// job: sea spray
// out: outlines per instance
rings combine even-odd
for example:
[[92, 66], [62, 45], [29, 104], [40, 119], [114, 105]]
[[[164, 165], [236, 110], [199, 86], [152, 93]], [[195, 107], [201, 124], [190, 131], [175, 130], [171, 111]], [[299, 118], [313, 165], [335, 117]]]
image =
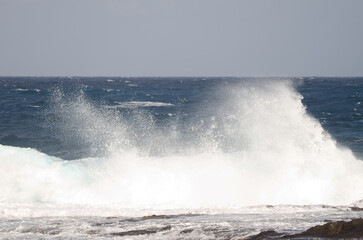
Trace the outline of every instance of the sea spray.
[[335, 140], [324, 130], [319, 122], [308, 114], [301, 101], [302, 97], [295, 89], [291, 81], [247, 81], [242, 83], [227, 85], [215, 90], [215, 101], [201, 104], [199, 114], [190, 117], [186, 123], [177, 118], [161, 125], [150, 113], [136, 107], [123, 111], [109, 108], [105, 105], [95, 104], [82, 93], [71, 96], [58, 92], [53, 98], [53, 110], [58, 114], [54, 123], [60, 131], [66, 136], [71, 134], [74, 143], [90, 146], [90, 150], [95, 157], [69, 161], [65, 161], [48, 156], [35, 150], [1, 146], [0, 157], [2, 161], [1, 176], [2, 180], [0, 198], [2, 202], [14, 202], [27, 203], [38, 202], [60, 204], [116, 204], [121, 207], [130, 208], [222, 208], [266, 204], [348, 204], [363, 198], [363, 162], [355, 158], [350, 150], [338, 146]]

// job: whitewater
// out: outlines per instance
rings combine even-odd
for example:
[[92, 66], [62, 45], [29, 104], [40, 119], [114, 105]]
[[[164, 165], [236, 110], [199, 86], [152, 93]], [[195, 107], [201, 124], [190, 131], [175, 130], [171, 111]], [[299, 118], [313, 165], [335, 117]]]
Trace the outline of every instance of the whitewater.
[[[333, 136], [323, 128], [321, 122], [309, 113], [297, 88], [301, 82], [289, 80], [244, 80], [219, 85], [213, 89], [213, 93], [191, 107], [189, 112], [178, 111], [168, 112], [168, 108], [178, 109], [179, 104], [169, 101], [132, 99], [128, 101], [94, 101], [89, 95], [87, 87], [83, 86], [70, 93], [58, 86], [49, 90], [48, 104], [44, 112], [57, 116], [46, 120], [50, 133], [87, 146], [88, 155], [80, 158], [70, 159], [50, 155], [30, 147], [0, 145], [0, 218], [0, 236], [18, 238], [28, 237], [85, 239], [90, 238], [121, 238], [125, 237], [167, 239], [189, 238], [208, 239], [212, 238], [237, 239], [269, 228], [289, 233], [301, 231], [326, 219], [337, 220], [363, 216], [362, 212], [351, 211], [351, 206], [362, 207], [363, 191], [363, 161], [346, 146], [339, 144]], [[160, 121], [149, 107], [159, 109], [165, 115]], [[139, 87], [140, 83], [131, 85], [126, 81], [129, 88]], [[38, 86], [33, 94], [42, 94]], [[133, 235], [134, 230], [145, 230]], [[115, 84], [114, 80], [106, 83]], [[17, 92], [24, 94], [30, 91]]]

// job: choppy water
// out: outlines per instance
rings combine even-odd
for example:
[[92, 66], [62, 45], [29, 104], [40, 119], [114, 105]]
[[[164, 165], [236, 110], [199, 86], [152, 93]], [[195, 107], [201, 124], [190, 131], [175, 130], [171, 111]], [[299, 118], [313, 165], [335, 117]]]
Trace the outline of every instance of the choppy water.
[[[269, 79], [202, 78], [16, 78], [0, 77], [0, 213], [1, 219], [0, 236], [17, 238], [32, 237], [59, 238], [126, 238], [131, 236], [137, 238], [240, 238], [263, 230], [274, 229], [280, 232], [290, 233], [300, 231], [326, 220], [346, 219], [362, 216], [361, 212], [350, 211], [352, 204], [363, 198], [363, 115], [362, 101], [363, 78]], [[164, 217], [141, 218], [154, 214], [164, 214]]]

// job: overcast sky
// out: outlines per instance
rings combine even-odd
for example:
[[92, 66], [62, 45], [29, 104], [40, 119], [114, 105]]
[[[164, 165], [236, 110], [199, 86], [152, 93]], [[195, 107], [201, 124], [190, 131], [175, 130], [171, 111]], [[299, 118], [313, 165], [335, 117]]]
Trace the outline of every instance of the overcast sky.
[[359, 0], [0, 0], [0, 76], [7, 76], [160, 76], [363, 76], [363, 1]]

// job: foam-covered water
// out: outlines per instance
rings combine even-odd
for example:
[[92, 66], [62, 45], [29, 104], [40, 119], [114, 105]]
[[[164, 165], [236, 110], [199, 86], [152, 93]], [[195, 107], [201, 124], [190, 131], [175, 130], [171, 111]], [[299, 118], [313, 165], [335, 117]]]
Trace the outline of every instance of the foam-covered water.
[[[190, 210], [183, 213], [179, 211], [163, 211], [164, 215], [147, 215], [151, 210], [133, 211], [131, 215], [129, 211], [112, 211], [106, 208], [106, 213], [96, 208], [93, 215], [79, 216], [61, 216], [72, 211], [72, 209], [58, 208], [54, 215], [46, 217], [14, 217], [0, 221], [0, 238], [20, 239], [29, 238], [54, 239], [136, 239], [238, 239], [272, 229], [280, 233], [291, 234], [303, 231], [310, 227], [330, 221], [341, 220], [348, 220], [353, 218], [362, 217], [362, 213], [351, 211], [343, 207], [317, 206], [260, 206], [240, 209], [228, 212], [219, 212], [204, 211], [194, 212]], [[83, 206], [73, 209], [78, 214], [84, 210]], [[50, 207], [45, 206], [43, 211], [50, 211]], [[130, 215], [117, 215], [121, 213]], [[18, 209], [24, 211], [24, 208]]]
[[[23, 101], [16, 94], [29, 94], [32, 101], [24, 101], [28, 105], [38, 104], [41, 108], [24, 108], [23, 116], [30, 112], [41, 117], [38, 125], [26, 118], [2, 117], [3, 129], [11, 122], [32, 122], [35, 128], [40, 128], [38, 136], [33, 135], [38, 149], [44, 149], [45, 154], [33, 148], [24, 148], [22, 141], [15, 141], [15, 146], [0, 145], [0, 215], [3, 219], [2, 234], [17, 237], [36, 236], [68, 236], [73, 230], [81, 238], [93, 233], [98, 237], [114, 237], [113, 233], [121, 228], [125, 231], [141, 228], [148, 230], [139, 237], [149, 236], [148, 231], [161, 238], [171, 238], [179, 236], [184, 229], [192, 229], [185, 237], [209, 237], [217, 233], [204, 229], [211, 228], [212, 222], [218, 221], [217, 232], [226, 231], [233, 235], [214, 235], [214, 237], [240, 237], [267, 228], [266, 218], [270, 219], [270, 227], [286, 232], [299, 230], [286, 223], [297, 212], [304, 211], [303, 216], [295, 221], [303, 227], [322, 221], [327, 215], [332, 219], [344, 219], [362, 214], [350, 211], [348, 206], [363, 198], [363, 162], [359, 158], [359, 151], [354, 153], [344, 144], [340, 144], [323, 127], [320, 119], [315, 118], [303, 102], [303, 96], [299, 91], [305, 83], [294, 80], [256, 80], [221, 79], [192, 81], [187, 79], [164, 83], [159, 91], [153, 87], [151, 78], [146, 86], [141, 80], [130, 86], [129, 80], [117, 79], [110, 81], [106, 79], [104, 83], [88, 81], [79, 83], [70, 89], [67, 82], [49, 81], [46, 87], [39, 82], [32, 87], [39, 90], [32, 93], [16, 89], [31, 89], [13, 80], [2, 81], [12, 85], [15, 91], [3, 96], [3, 112], [22, 108], [12, 105], [12, 101], [21, 105]], [[138, 217], [152, 214], [172, 214], [170, 218], [124, 221], [123, 217]], [[25, 138], [10, 127], [7, 131], [3, 130], [4, 140]], [[99, 93], [108, 84], [113, 84], [110, 98]], [[40, 231], [39, 225], [49, 221], [54, 223]], [[117, 216], [106, 229], [107, 216]], [[77, 226], [69, 226], [65, 223], [70, 216]], [[140, 89], [132, 95], [128, 92], [130, 87]], [[279, 220], [272, 220], [272, 214], [277, 214]], [[250, 217], [249, 223], [242, 223], [245, 217]], [[355, 113], [360, 114], [357, 102]], [[84, 216], [95, 216], [85, 221]], [[61, 222], [60, 227], [55, 227], [56, 222]], [[257, 226], [251, 225], [253, 221], [258, 222]], [[95, 229], [97, 221], [102, 223]], [[188, 87], [183, 89], [184, 80]], [[154, 80], [156, 86], [162, 84]]]

